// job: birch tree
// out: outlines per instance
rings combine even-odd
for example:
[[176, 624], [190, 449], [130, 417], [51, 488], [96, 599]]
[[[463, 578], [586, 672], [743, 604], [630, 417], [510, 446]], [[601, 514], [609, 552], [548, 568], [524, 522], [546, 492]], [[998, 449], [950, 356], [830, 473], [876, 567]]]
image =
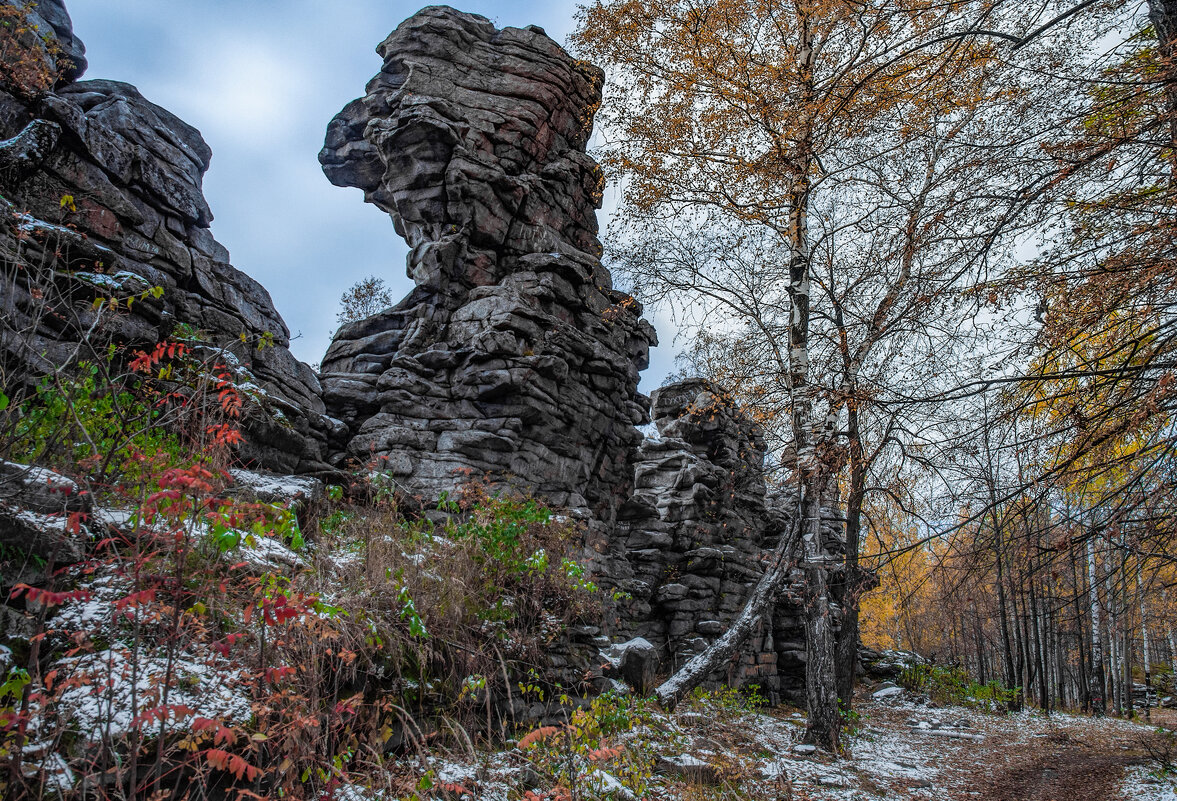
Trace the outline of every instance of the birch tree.
[[[894, 155], [904, 136], [894, 125], [899, 115], [914, 129], [975, 101], [977, 74], [987, 55], [946, 40], [942, 47], [910, 48], [930, 30], [953, 22], [956, 10], [933, 4], [863, 4], [825, 0], [726, 0], [642, 3], [618, 0], [583, 8], [572, 44], [587, 58], [606, 67], [609, 82], [600, 120], [609, 142], [601, 154], [606, 173], [622, 179], [622, 217], [649, 231], [676, 219], [680, 225], [743, 232], [770, 261], [755, 271], [755, 280], [768, 291], [746, 298], [747, 321], [762, 335], [782, 402], [788, 469], [795, 484], [795, 514], [800, 523], [798, 560], [806, 571], [808, 739], [832, 751], [838, 748], [835, 636], [827, 571], [831, 566], [822, 537], [821, 497], [840, 465], [845, 446], [835, 440], [848, 392], [822, 393], [814, 375], [813, 319], [828, 319], [833, 311], [815, 297], [815, 246], [830, 232], [826, 216], [840, 190], [845, 201], [860, 164]], [[732, 295], [719, 283], [691, 282], [719, 304]], [[669, 703], [690, 684], [677, 680], [661, 694]], [[894, 301], [879, 300], [878, 316], [888, 319]], [[758, 590], [752, 595], [768, 604], [773, 598]], [[763, 607], [745, 609], [746, 616], [759, 617]]]

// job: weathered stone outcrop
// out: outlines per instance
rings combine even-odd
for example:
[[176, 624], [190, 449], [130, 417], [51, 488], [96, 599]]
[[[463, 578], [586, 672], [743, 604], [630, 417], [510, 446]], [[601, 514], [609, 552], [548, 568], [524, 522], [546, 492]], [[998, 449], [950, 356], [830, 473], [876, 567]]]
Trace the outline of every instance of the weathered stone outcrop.
[[[131, 84], [98, 80], [66, 83], [30, 102], [10, 83], [0, 86], [0, 181], [0, 258], [6, 278], [0, 293], [0, 345], [9, 376], [25, 374], [29, 379], [86, 354], [78, 350], [79, 341], [113, 342], [126, 352], [152, 345], [185, 325], [215, 347], [226, 346], [232, 355], [226, 357], [240, 381], [250, 386], [244, 421], [248, 442], [241, 454], [245, 461], [283, 472], [324, 470], [326, 437], [334, 424], [324, 416], [317, 376], [289, 352], [289, 332], [263, 286], [229, 264], [229, 252], [207, 230], [213, 217], [200, 187], [212, 153], [196, 129], [146, 99]], [[36, 7], [73, 62], [84, 66], [83, 51], [61, 3], [43, 1]], [[98, 298], [119, 299], [122, 312], [98, 314], [90, 305]], [[165, 290], [159, 299], [143, 293], [156, 285]]]
[[[245, 462], [281, 473], [328, 472], [351, 463], [379, 468], [408, 494], [429, 502], [471, 480], [532, 494], [586, 521], [586, 553], [595, 581], [621, 598], [608, 627], [580, 626], [546, 653], [565, 687], [579, 686], [611, 641], [630, 640], [615, 660], [617, 675], [644, 687], [703, 649], [727, 628], [763, 571], [762, 556], [788, 526], [789, 503], [770, 497], [764, 475], [765, 445], [756, 426], [718, 388], [698, 379], [663, 387], [652, 398], [658, 436], [644, 439], [637, 426], [650, 421], [650, 401], [636, 389], [656, 336], [633, 298], [613, 289], [596, 234], [602, 175], [585, 150], [603, 81], [600, 70], [571, 58], [538, 28], [497, 30], [487, 19], [433, 6], [407, 20], [378, 49], [385, 63], [366, 91], [331, 122], [320, 160], [333, 183], [362, 189], [366, 199], [386, 211], [411, 248], [407, 269], [417, 286], [399, 305], [340, 328], [317, 375], [289, 354], [289, 332], [264, 288], [235, 268], [208, 228], [212, 215], [200, 186], [212, 154], [199, 132], [121, 82], [67, 80], [33, 101], [24, 92], [0, 92], [0, 370], [29, 380], [85, 356], [79, 342], [112, 342], [128, 353], [176, 333], [202, 331], [201, 355], [217, 352], [244, 387]], [[718, 681], [760, 685], [770, 697], [801, 697], [805, 656], [798, 572], [774, 611]], [[37, 553], [68, 550], [67, 559], [81, 558], [86, 538], [64, 537], [68, 508], [56, 492], [31, 503], [30, 482], [0, 470], [0, 542], [32, 543]], [[236, 472], [238, 494], [314, 505], [321, 485]], [[42, 13], [65, 53], [83, 54], [59, 2], [43, 2]], [[840, 548], [839, 522], [831, 516], [825, 534], [831, 550]]]
[[632, 456], [641, 438], [634, 425], [647, 421], [647, 400], [637, 392], [639, 370], [644, 369], [655, 335], [633, 298], [615, 290], [601, 263], [595, 212], [601, 201], [601, 173], [585, 150], [604, 78], [598, 68], [574, 60], [538, 28], [498, 30], [485, 18], [430, 6], [406, 21], [378, 47], [385, 63], [363, 97], [351, 103], [331, 122], [320, 160], [330, 181], [363, 189], [366, 199], [388, 212], [411, 248], [407, 269], [418, 287], [396, 307], [341, 328], [322, 362], [322, 379], [328, 412], [348, 424], [348, 437], [337, 457], [379, 463], [411, 494], [432, 500], [469, 476], [486, 477], [492, 485], [514, 487], [607, 522], [632, 483]]
[[[624, 605], [618, 628], [620, 636], [640, 636], [660, 646], [665, 673], [683, 664], [722, 634], [743, 607], [751, 588], [763, 573], [762, 557], [789, 526], [791, 507], [787, 499], [772, 497], [767, 490], [764, 471], [765, 445], [758, 429], [721, 389], [695, 378], [665, 386], [653, 393], [653, 417], [659, 434], [642, 442], [635, 464], [635, 493], [621, 508], [606, 570], [609, 580], [633, 597]], [[779, 603], [725, 674], [714, 679], [734, 685], [757, 684], [770, 696], [800, 700], [803, 694], [805, 640], [800, 608], [804, 574], [796, 570]], [[824, 534], [827, 547], [836, 552], [842, 543], [839, 521], [831, 512]]]
[[[787, 527], [786, 507], [768, 497], [763, 468], [766, 447], [756, 427], [716, 388], [702, 381], [681, 382], [655, 392], [653, 404], [659, 437], [643, 440], [635, 426], [647, 420], [647, 400], [637, 393], [637, 379], [656, 336], [631, 298], [611, 289], [610, 275], [600, 263], [596, 221], [601, 176], [585, 149], [602, 84], [598, 69], [573, 60], [538, 28], [497, 30], [483, 18], [431, 6], [403, 23], [379, 48], [385, 64], [361, 97], [332, 120], [320, 160], [333, 183], [361, 188], [366, 199], [388, 212], [411, 248], [408, 270], [418, 287], [396, 307], [341, 328], [324, 359], [322, 378], [328, 412], [349, 426], [336, 458], [382, 467], [408, 492], [430, 501], [471, 477], [535, 494], [556, 506], [577, 508], [588, 521], [587, 553], [598, 581], [624, 598], [609, 636], [646, 638], [642, 671], [674, 669], [725, 631], [763, 571], [761, 557]], [[805, 644], [800, 611], [800, 571], [774, 612], [721, 680], [759, 684], [770, 696], [798, 699], [803, 690]], [[832, 548], [841, 546], [836, 524], [826, 531]]]

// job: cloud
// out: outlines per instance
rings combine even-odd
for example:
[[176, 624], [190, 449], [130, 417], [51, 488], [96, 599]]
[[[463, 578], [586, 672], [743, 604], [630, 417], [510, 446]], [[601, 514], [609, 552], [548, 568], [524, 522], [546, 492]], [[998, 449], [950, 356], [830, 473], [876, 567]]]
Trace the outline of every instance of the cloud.
[[239, 33], [230, 33], [207, 46], [206, 57], [196, 64], [203, 69], [189, 74], [189, 105], [195, 118], [202, 120], [208, 135], [246, 150], [261, 150], [270, 146], [273, 134], [290, 136], [298, 115], [301, 96], [308, 90], [313, 78], [268, 42], [251, 41]]

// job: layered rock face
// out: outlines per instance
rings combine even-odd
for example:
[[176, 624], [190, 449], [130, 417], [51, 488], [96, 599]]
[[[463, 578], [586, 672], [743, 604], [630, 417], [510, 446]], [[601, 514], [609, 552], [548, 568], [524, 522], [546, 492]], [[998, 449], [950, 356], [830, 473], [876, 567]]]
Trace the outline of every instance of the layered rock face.
[[[611, 289], [610, 276], [600, 263], [595, 211], [600, 202], [600, 174], [584, 151], [602, 85], [598, 69], [573, 60], [538, 28], [497, 30], [483, 18], [433, 6], [408, 19], [378, 48], [385, 65], [360, 97], [333, 119], [319, 160], [333, 183], [362, 189], [366, 199], [386, 211], [411, 248], [408, 270], [418, 287], [395, 307], [340, 329], [325, 358], [321, 377], [328, 413], [346, 422], [349, 436], [334, 456], [390, 472], [404, 490], [429, 502], [471, 478], [537, 495], [555, 506], [578, 509], [588, 521], [587, 551], [597, 581], [623, 598], [610, 637], [644, 637], [665, 673], [685, 662], [725, 631], [763, 571], [762, 556], [788, 526], [787, 505], [768, 497], [763, 468], [766, 447], [756, 427], [716, 388], [703, 381], [680, 382], [655, 392], [653, 406], [659, 437], [643, 440], [635, 426], [647, 420], [647, 400], [637, 393], [638, 375], [656, 338], [633, 299]], [[799, 573], [771, 617], [718, 682], [760, 685], [771, 697], [803, 698], [805, 651]], [[826, 533], [831, 549], [840, 548], [840, 526], [832, 519]]]
[[[75, 81], [84, 66], [84, 49], [73, 33], [62, 3], [41, 0], [31, 21], [43, 34], [42, 47], [22, 50], [29, 63], [45, 57], [44, 70], [58, 69], [51, 53], [65, 54], [75, 66], [63, 72], [56, 88], [31, 99], [10, 81], [0, 93], [0, 140], [0, 209], [0, 255], [6, 278], [0, 299], [0, 336], [6, 368], [35, 381], [37, 375], [85, 354], [77, 348], [81, 339], [114, 343], [124, 353], [155, 344], [184, 324], [213, 347], [229, 347], [225, 359], [251, 390], [243, 422], [249, 440], [241, 455], [246, 462], [284, 472], [326, 470], [324, 447], [333, 423], [324, 416], [316, 374], [288, 352], [289, 332], [265, 288], [230, 264], [228, 251], [207, 230], [213, 217], [200, 187], [212, 153], [197, 130], [144, 98], [132, 85], [111, 81]], [[91, 304], [95, 299], [120, 300], [119, 313], [96, 313]], [[156, 285], [164, 290], [159, 299], [144, 293]], [[60, 39], [60, 47], [50, 47], [52, 35]]]
[[[664, 673], [680, 666], [726, 631], [764, 570], [761, 560], [790, 524], [788, 499], [770, 497], [764, 475], [765, 446], [757, 426], [717, 387], [698, 378], [665, 386], [653, 393], [653, 413], [659, 436], [645, 440], [638, 453], [634, 494], [620, 510], [609, 573], [615, 585], [631, 595], [618, 624], [622, 636], [640, 636], [659, 646]], [[765, 620], [734, 663], [713, 680], [736, 686], [756, 683], [769, 697], [803, 701], [805, 643], [801, 605], [804, 574], [796, 570], [771, 616]], [[840, 523], [830, 510], [823, 540], [834, 553], [842, 544]]]
[[603, 80], [601, 70], [571, 58], [538, 28], [498, 30], [484, 18], [430, 6], [403, 23], [377, 48], [385, 63], [363, 97], [350, 104], [331, 122], [320, 160], [332, 183], [361, 188], [366, 199], [386, 211], [411, 248], [407, 270], [418, 287], [395, 308], [341, 328], [323, 360], [321, 375], [328, 412], [348, 424], [349, 437], [337, 457], [381, 467], [409, 493], [432, 501], [467, 476], [484, 477], [494, 486], [511, 486], [607, 522], [632, 482], [631, 457], [641, 438], [634, 426], [647, 420], [647, 400], [637, 393], [638, 375], [656, 338], [633, 298], [614, 290], [601, 262], [595, 214], [601, 199], [601, 172], [585, 151]]

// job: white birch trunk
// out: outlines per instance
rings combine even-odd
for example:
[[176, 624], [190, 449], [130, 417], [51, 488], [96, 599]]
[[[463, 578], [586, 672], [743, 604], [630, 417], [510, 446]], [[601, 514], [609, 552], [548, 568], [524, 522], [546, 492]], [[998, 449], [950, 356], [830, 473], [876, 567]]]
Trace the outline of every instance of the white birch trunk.
[[1145, 716], [1147, 720], [1151, 720], [1152, 688], [1151, 661], [1147, 620], [1143, 589], [1143, 575], [1142, 568], [1138, 566], [1137, 581], [1137, 591], [1141, 621], [1141, 626], [1145, 691]]
[[1167, 598], [1167, 590], [1162, 589], [1162, 608], [1164, 612], [1163, 618], [1165, 623], [1165, 629], [1168, 647], [1169, 647], [1170, 669], [1170, 692], [1177, 692], [1177, 648], [1175, 648], [1175, 642]]
[[1104, 658], [1101, 640], [1101, 611], [1098, 590], [1096, 560], [1093, 536], [1087, 540], [1086, 546], [1089, 593], [1089, 606], [1091, 622], [1091, 666], [1090, 689], [1093, 713], [1097, 715], [1103, 714], [1106, 710], [1103, 663]]

